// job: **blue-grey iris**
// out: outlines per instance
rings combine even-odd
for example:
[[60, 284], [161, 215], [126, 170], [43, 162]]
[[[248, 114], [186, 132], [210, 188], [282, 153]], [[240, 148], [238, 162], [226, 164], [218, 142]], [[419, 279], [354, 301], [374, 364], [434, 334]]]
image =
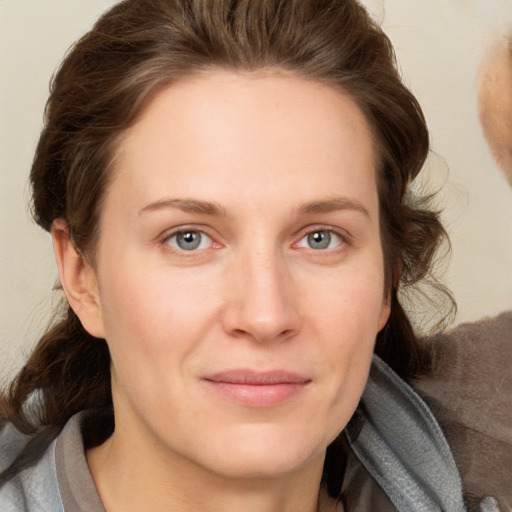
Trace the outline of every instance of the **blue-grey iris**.
[[324, 249], [329, 247], [331, 240], [331, 234], [326, 231], [317, 231], [308, 234], [307, 238], [308, 244], [312, 249]]
[[188, 231], [186, 232], [178, 233], [176, 237], [176, 242], [179, 247], [184, 250], [195, 250], [200, 246], [202, 238], [202, 233], [195, 231]]

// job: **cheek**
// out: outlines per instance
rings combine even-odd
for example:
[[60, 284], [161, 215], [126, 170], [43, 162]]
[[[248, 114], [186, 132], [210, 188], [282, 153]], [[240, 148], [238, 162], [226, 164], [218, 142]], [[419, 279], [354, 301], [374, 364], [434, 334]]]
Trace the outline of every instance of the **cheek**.
[[328, 293], [318, 294], [311, 304], [310, 315], [317, 320], [312, 323], [318, 331], [313, 334], [324, 342], [318, 348], [323, 354], [324, 367], [320, 373], [331, 378], [326, 384], [331, 391], [326, 394], [332, 398], [326, 406], [331, 410], [326, 412], [327, 417], [330, 412], [333, 419], [331, 434], [336, 435], [349, 419], [357, 405], [366, 383], [372, 358], [376, 336], [382, 325], [383, 319], [387, 319], [387, 308], [383, 292], [383, 275], [378, 265], [372, 265], [361, 271], [341, 272], [331, 282]]
[[383, 315], [385, 317], [388, 308], [384, 294], [384, 281], [382, 265], [378, 260], [371, 264], [349, 265], [330, 274], [329, 279], [322, 279], [323, 286], [319, 287], [319, 276], [310, 276], [305, 288], [310, 290], [307, 311], [311, 311], [311, 317], [316, 318], [319, 327], [338, 335], [357, 344], [359, 339], [361, 343], [368, 337], [373, 338], [380, 329]]
[[135, 358], [142, 356], [146, 359], [158, 362], [162, 357], [190, 351], [201, 333], [214, 316], [216, 306], [209, 294], [201, 293], [202, 279], [176, 275], [162, 269], [151, 272], [147, 268], [143, 271], [125, 271], [119, 268], [110, 272], [109, 277], [103, 280], [103, 287], [100, 291], [101, 303], [106, 337], [112, 351], [121, 351], [124, 358], [131, 356]]
[[205, 335], [211, 328], [211, 320], [215, 317], [214, 306], [205, 294], [199, 294], [196, 285], [188, 279], [184, 280], [166, 274], [165, 269], [152, 273], [147, 268], [142, 272], [111, 271], [111, 279], [105, 279], [101, 295], [106, 337], [112, 361], [113, 391], [116, 407], [124, 411], [127, 403], [145, 421], [151, 418], [158, 418], [157, 424], [167, 425], [166, 414], [171, 414], [169, 407], [178, 407], [188, 392], [185, 385], [190, 379], [194, 354], [201, 350]]

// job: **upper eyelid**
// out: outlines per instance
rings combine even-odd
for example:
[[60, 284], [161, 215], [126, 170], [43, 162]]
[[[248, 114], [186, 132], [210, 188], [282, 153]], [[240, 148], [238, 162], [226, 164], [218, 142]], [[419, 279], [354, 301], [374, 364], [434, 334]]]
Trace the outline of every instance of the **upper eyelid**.
[[163, 241], [167, 240], [173, 236], [175, 236], [180, 233], [189, 232], [195, 232], [193, 231], [199, 232], [208, 236], [213, 240], [214, 236], [211, 234], [210, 229], [201, 226], [193, 225], [184, 225], [176, 227], [172, 228], [169, 228], [163, 231], [159, 234], [157, 238]]
[[300, 239], [304, 236], [317, 231], [325, 231], [333, 233], [339, 236], [343, 239], [348, 241], [352, 238], [351, 234], [345, 229], [329, 225], [315, 224], [313, 225], [307, 226], [299, 230], [298, 231], [295, 236]]
[[209, 235], [206, 231], [198, 229], [183, 229], [179, 230], [173, 231], [164, 236], [164, 239], [167, 240], [176, 236], [180, 234], [194, 232], [200, 233], [204, 235], [213, 240], [212, 236]]

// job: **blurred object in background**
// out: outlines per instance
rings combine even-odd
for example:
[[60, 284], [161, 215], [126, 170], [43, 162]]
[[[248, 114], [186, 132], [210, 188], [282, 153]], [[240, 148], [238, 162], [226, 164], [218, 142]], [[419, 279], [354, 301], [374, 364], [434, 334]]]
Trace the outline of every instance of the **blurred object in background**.
[[506, 37], [500, 37], [490, 48], [482, 64], [479, 75], [478, 106], [480, 119], [486, 140], [498, 165], [504, 172], [508, 181], [512, 186], [512, 33]]

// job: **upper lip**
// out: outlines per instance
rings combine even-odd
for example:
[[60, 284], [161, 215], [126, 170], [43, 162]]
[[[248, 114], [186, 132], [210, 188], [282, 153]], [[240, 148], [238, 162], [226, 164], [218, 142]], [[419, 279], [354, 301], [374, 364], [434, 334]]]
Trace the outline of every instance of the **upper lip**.
[[289, 384], [305, 384], [311, 381], [311, 379], [297, 373], [282, 370], [262, 371], [264, 372], [248, 369], [236, 369], [221, 372], [206, 376], [204, 379], [208, 381], [231, 384], [248, 385], [266, 385]]

